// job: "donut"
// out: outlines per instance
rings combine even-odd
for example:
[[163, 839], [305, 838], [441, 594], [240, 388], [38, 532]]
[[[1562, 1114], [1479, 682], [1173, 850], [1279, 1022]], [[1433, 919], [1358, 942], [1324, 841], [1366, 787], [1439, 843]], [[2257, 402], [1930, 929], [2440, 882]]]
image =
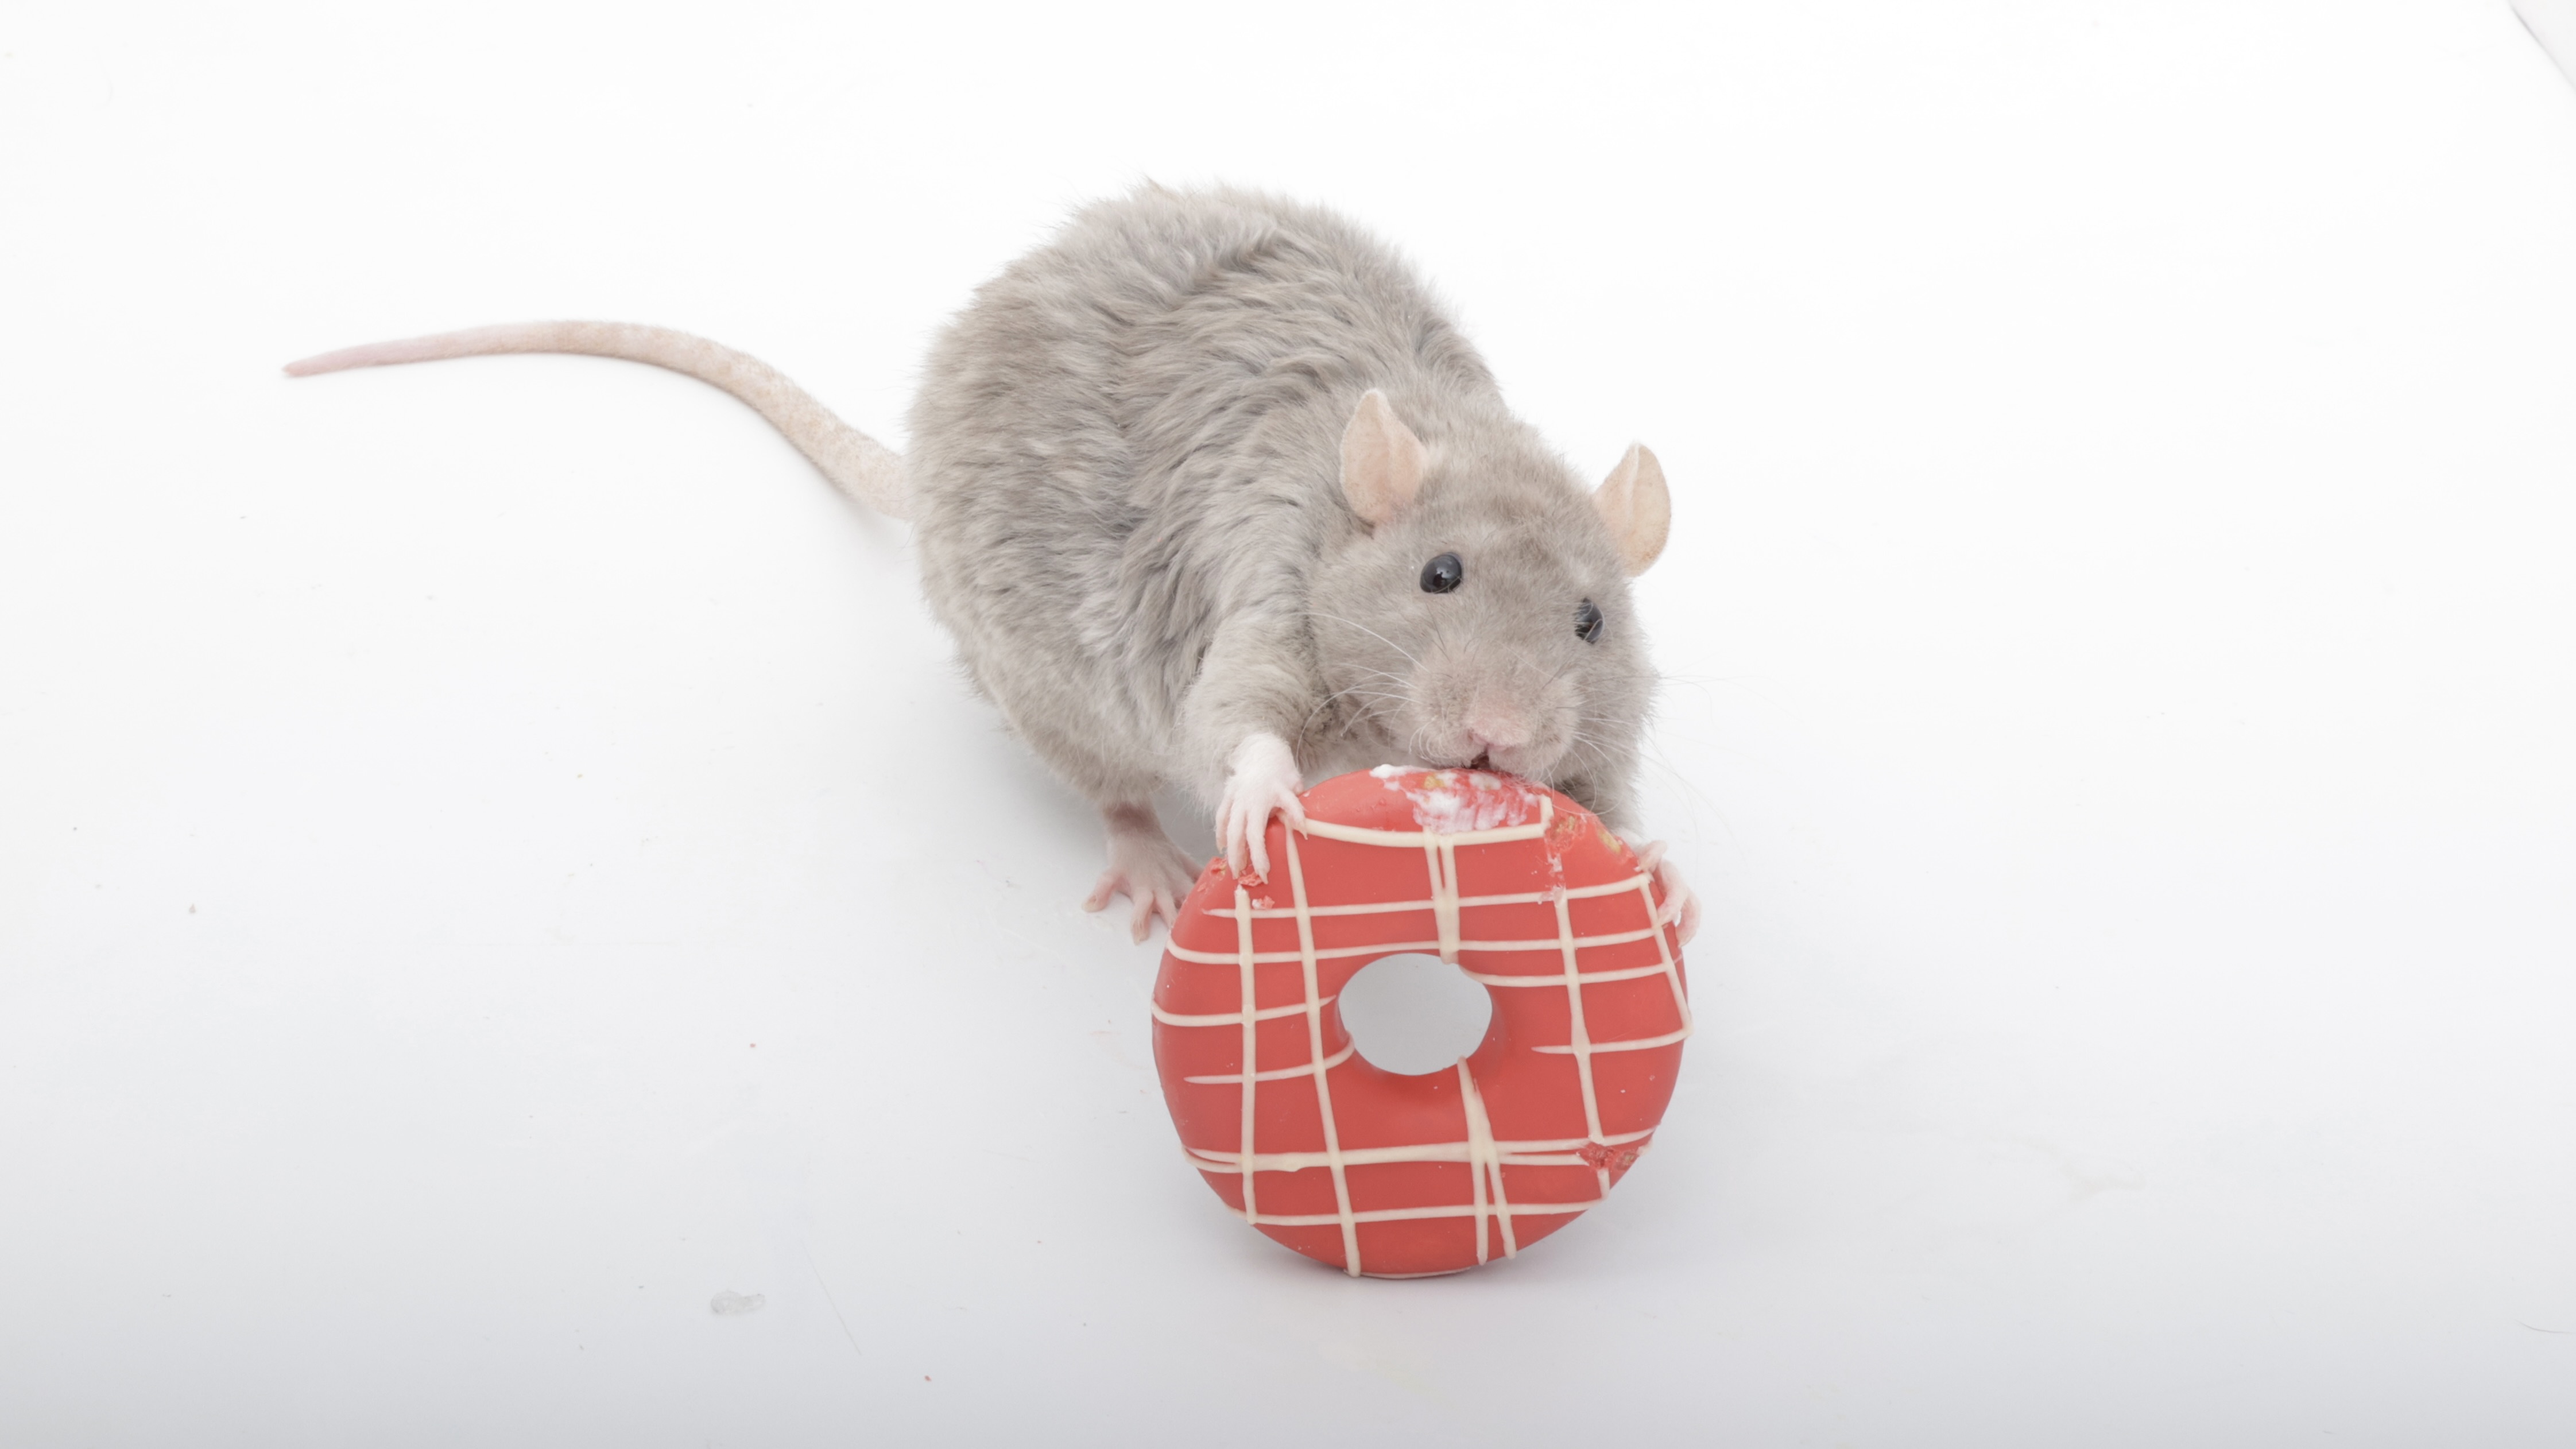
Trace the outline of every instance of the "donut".
[[[1677, 930], [1660, 919], [1662, 893], [1625, 844], [1565, 794], [1486, 771], [1383, 768], [1336, 777], [1304, 793], [1305, 827], [1269, 826], [1270, 876], [1237, 877], [1219, 859], [1199, 877], [1171, 932], [1151, 1001], [1156, 1068], [1187, 1159], [1228, 1207], [1274, 1241], [1355, 1276], [1414, 1277], [1452, 1273], [1514, 1255], [1599, 1202], [1646, 1151], [1669, 1101], [1691, 1020]], [[1399, 1076], [1358, 1056], [1336, 1006], [1343, 984], [1375, 959], [1411, 952], [1435, 954], [1486, 987], [1494, 1006], [1489, 1032], [1473, 1053], [1445, 1071]]]

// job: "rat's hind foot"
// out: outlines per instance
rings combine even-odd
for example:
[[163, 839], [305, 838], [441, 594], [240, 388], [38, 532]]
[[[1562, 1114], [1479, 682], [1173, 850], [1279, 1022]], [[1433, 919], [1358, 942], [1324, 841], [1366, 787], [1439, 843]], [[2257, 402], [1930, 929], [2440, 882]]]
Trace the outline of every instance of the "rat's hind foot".
[[1101, 912], [1114, 896], [1126, 896], [1133, 908], [1131, 929], [1133, 941], [1144, 942], [1154, 917], [1161, 916], [1168, 927], [1176, 923], [1179, 910], [1198, 874], [1190, 859], [1166, 835], [1150, 802], [1107, 806], [1102, 812], [1109, 838], [1109, 863], [1083, 904], [1086, 911]]

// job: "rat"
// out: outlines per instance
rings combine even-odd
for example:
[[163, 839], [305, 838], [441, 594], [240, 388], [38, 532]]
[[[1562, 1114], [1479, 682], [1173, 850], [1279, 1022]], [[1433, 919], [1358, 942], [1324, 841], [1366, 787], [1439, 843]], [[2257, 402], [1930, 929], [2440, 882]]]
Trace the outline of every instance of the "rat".
[[1153, 800], [1164, 785], [1185, 786], [1212, 810], [1226, 862], [1239, 877], [1266, 874], [1270, 819], [1301, 827], [1305, 781], [1382, 763], [1497, 770], [1564, 790], [1624, 837], [1660, 883], [1684, 941], [1697, 929], [1698, 904], [1658, 844], [1632, 831], [1637, 752], [1656, 680], [1627, 582], [1655, 561], [1669, 535], [1670, 493], [1654, 453], [1634, 444], [1593, 488], [1506, 406], [1492, 373], [1425, 284], [1394, 251], [1337, 213], [1248, 190], [1148, 186], [1078, 211], [1057, 235], [980, 288], [931, 348], [902, 457], [858, 432], [757, 358], [672, 329], [593, 321], [511, 324], [351, 348], [289, 364], [289, 375], [514, 351], [589, 354], [654, 364], [710, 382], [750, 404], [851, 498], [914, 524], [924, 592], [976, 686], [1053, 771], [1099, 807], [1110, 856], [1085, 908], [1127, 897], [1137, 941], [1157, 917], [1174, 922], [1198, 870], [1164, 830]]

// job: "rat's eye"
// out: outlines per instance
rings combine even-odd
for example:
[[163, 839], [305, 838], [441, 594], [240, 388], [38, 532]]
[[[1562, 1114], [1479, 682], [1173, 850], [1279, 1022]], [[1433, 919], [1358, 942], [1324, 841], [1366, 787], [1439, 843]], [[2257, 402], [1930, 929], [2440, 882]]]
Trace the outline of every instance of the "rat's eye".
[[1421, 587], [1425, 592], [1444, 593], [1457, 589], [1463, 578], [1463, 566], [1456, 553], [1444, 553], [1427, 562], [1420, 576]]
[[1576, 633], [1585, 643], [1596, 643], [1601, 636], [1605, 625], [1604, 617], [1598, 607], [1591, 601], [1587, 599], [1582, 601], [1575, 615]]

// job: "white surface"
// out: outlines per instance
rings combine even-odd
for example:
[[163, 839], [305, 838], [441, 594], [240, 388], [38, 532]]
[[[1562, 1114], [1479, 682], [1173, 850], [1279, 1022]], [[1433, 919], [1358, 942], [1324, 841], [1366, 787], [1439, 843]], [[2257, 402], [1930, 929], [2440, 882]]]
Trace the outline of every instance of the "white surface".
[[[2564, 1445], [2576, 1431], [2576, 909], [2576, 502], [2576, 97], [2504, 4], [1343, 8], [705, 11], [71, 6], [0, 11], [0, 1435], [9, 1445], [1600, 1444]], [[1606, 1207], [1515, 1263], [1440, 1282], [1347, 1282], [1233, 1223], [1182, 1163], [1148, 1071], [1144, 997], [1156, 956], [1073, 906], [1099, 865], [1095, 825], [962, 691], [917, 600], [901, 527], [854, 514], [744, 409], [686, 380], [590, 360], [509, 358], [287, 383], [277, 364], [331, 346], [500, 319], [587, 315], [684, 325], [766, 357], [891, 443], [929, 329], [1071, 204], [1142, 177], [1240, 179], [1334, 202], [1403, 242], [1454, 299], [1521, 407], [1591, 471], [1643, 436], [1677, 487], [1674, 545], [1642, 591], [1668, 672], [1647, 811], [1707, 897], [1696, 1042], [1658, 1149]]]
[[2576, 63], [2576, 0], [2511, 0], [2514, 11], [2538, 43], [2550, 54], [2561, 70], [2576, 81], [2576, 69], [2571, 69], [2571, 63]]

